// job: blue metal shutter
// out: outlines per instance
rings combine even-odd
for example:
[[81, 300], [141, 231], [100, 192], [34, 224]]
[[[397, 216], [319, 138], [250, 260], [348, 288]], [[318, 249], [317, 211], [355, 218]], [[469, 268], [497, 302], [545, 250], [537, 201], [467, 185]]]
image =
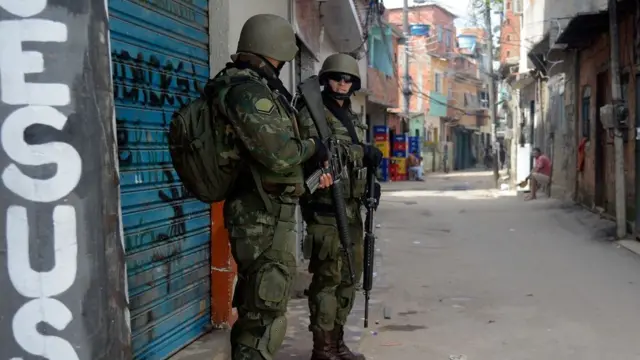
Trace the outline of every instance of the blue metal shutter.
[[112, 57], [121, 187], [122, 216], [124, 228], [134, 360], [156, 360], [165, 359], [203, 334], [210, 329], [210, 206], [189, 197], [172, 166], [167, 144], [167, 129], [173, 112], [200, 94], [209, 76], [208, 4], [206, 0], [109, 0], [110, 36]]

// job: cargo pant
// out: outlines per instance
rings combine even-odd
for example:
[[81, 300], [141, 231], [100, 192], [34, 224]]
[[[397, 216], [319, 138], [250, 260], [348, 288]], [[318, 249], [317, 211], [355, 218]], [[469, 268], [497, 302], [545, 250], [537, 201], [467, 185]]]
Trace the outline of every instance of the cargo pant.
[[296, 268], [295, 257], [296, 228], [295, 213], [298, 198], [271, 197], [272, 210], [268, 211], [257, 192], [250, 192], [225, 203], [225, 222], [229, 233], [232, 255], [238, 266], [238, 277], [232, 305], [237, 308], [239, 317], [232, 327], [231, 336], [232, 360], [272, 360], [284, 340], [287, 327], [287, 321], [285, 315]]
[[319, 328], [325, 331], [331, 331], [336, 324], [345, 325], [349, 314], [353, 308], [356, 292], [356, 285], [361, 279], [363, 268], [363, 252], [364, 232], [362, 218], [359, 204], [353, 202], [347, 205], [349, 221], [349, 231], [352, 243], [350, 250], [356, 284], [351, 284], [349, 271], [345, 254], [341, 246], [335, 218], [330, 216], [321, 216], [317, 214], [306, 218], [307, 224], [307, 235], [304, 252], [310, 259], [309, 270], [313, 276], [309, 291], [310, 329]]

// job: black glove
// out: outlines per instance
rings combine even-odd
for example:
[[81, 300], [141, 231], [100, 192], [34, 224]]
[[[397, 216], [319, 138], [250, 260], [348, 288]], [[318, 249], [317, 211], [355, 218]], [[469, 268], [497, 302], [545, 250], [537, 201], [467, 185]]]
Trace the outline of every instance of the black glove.
[[317, 161], [319, 163], [324, 163], [324, 162], [329, 160], [328, 157], [328, 150], [324, 143], [323, 143], [319, 137], [312, 137], [315, 143], [315, 152], [313, 156], [313, 159]]
[[383, 154], [377, 147], [370, 145], [364, 145], [364, 160], [365, 166], [369, 167], [378, 168], [383, 158]]
[[380, 202], [381, 194], [381, 184], [376, 182], [374, 185], [374, 194], [375, 203], [374, 208], [376, 211], [378, 207]]

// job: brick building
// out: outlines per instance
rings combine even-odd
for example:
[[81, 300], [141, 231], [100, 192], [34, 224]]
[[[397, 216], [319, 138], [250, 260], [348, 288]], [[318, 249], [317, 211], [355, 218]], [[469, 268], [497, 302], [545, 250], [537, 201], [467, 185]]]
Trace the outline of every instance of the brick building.
[[[409, 18], [411, 37], [408, 43], [410, 54], [409, 73], [411, 77], [413, 94], [410, 103], [410, 113], [407, 127], [412, 136], [421, 135], [428, 156], [436, 156], [442, 147], [440, 143], [447, 140], [446, 129], [447, 110], [450, 85], [450, 57], [457, 52], [456, 41], [456, 28], [454, 22], [457, 16], [436, 3], [410, 7]], [[387, 14], [387, 19], [391, 23], [401, 27], [403, 20], [402, 9], [390, 9]], [[402, 60], [397, 63], [400, 76], [405, 72]], [[405, 46], [400, 46], [400, 56], [401, 60]], [[432, 163], [439, 164], [439, 160], [432, 158]], [[402, 109], [395, 109], [399, 114]]]
[[519, 61], [513, 59], [519, 59], [520, 51], [520, 34], [521, 20], [520, 13], [521, 11], [518, 6], [519, 3], [512, 0], [506, 0], [505, 3], [503, 20], [500, 26], [500, 33], [499, 44], [500, 48], [499, 57], [500, 64], [508, 64], [517, 65]]

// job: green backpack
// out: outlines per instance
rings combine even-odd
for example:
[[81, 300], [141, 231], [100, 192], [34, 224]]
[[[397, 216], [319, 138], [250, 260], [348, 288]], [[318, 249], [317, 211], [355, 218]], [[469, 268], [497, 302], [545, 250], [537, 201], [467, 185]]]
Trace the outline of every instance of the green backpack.
[[169, 127], [168, 143], [173, 165], [185, 188], [199, 200], [206, 203], [212, 203], [225, 200], [236, 181], [241, 168], [240, 150], [232, 127], [225, 121], [226, 117], [221, 112], [221, 104], [230, 88], [237, 83], [247, 82], [245, 77], [234, 79], [214, 79], [207, 86], [206, 94], [188, 104], [174, 114]]

